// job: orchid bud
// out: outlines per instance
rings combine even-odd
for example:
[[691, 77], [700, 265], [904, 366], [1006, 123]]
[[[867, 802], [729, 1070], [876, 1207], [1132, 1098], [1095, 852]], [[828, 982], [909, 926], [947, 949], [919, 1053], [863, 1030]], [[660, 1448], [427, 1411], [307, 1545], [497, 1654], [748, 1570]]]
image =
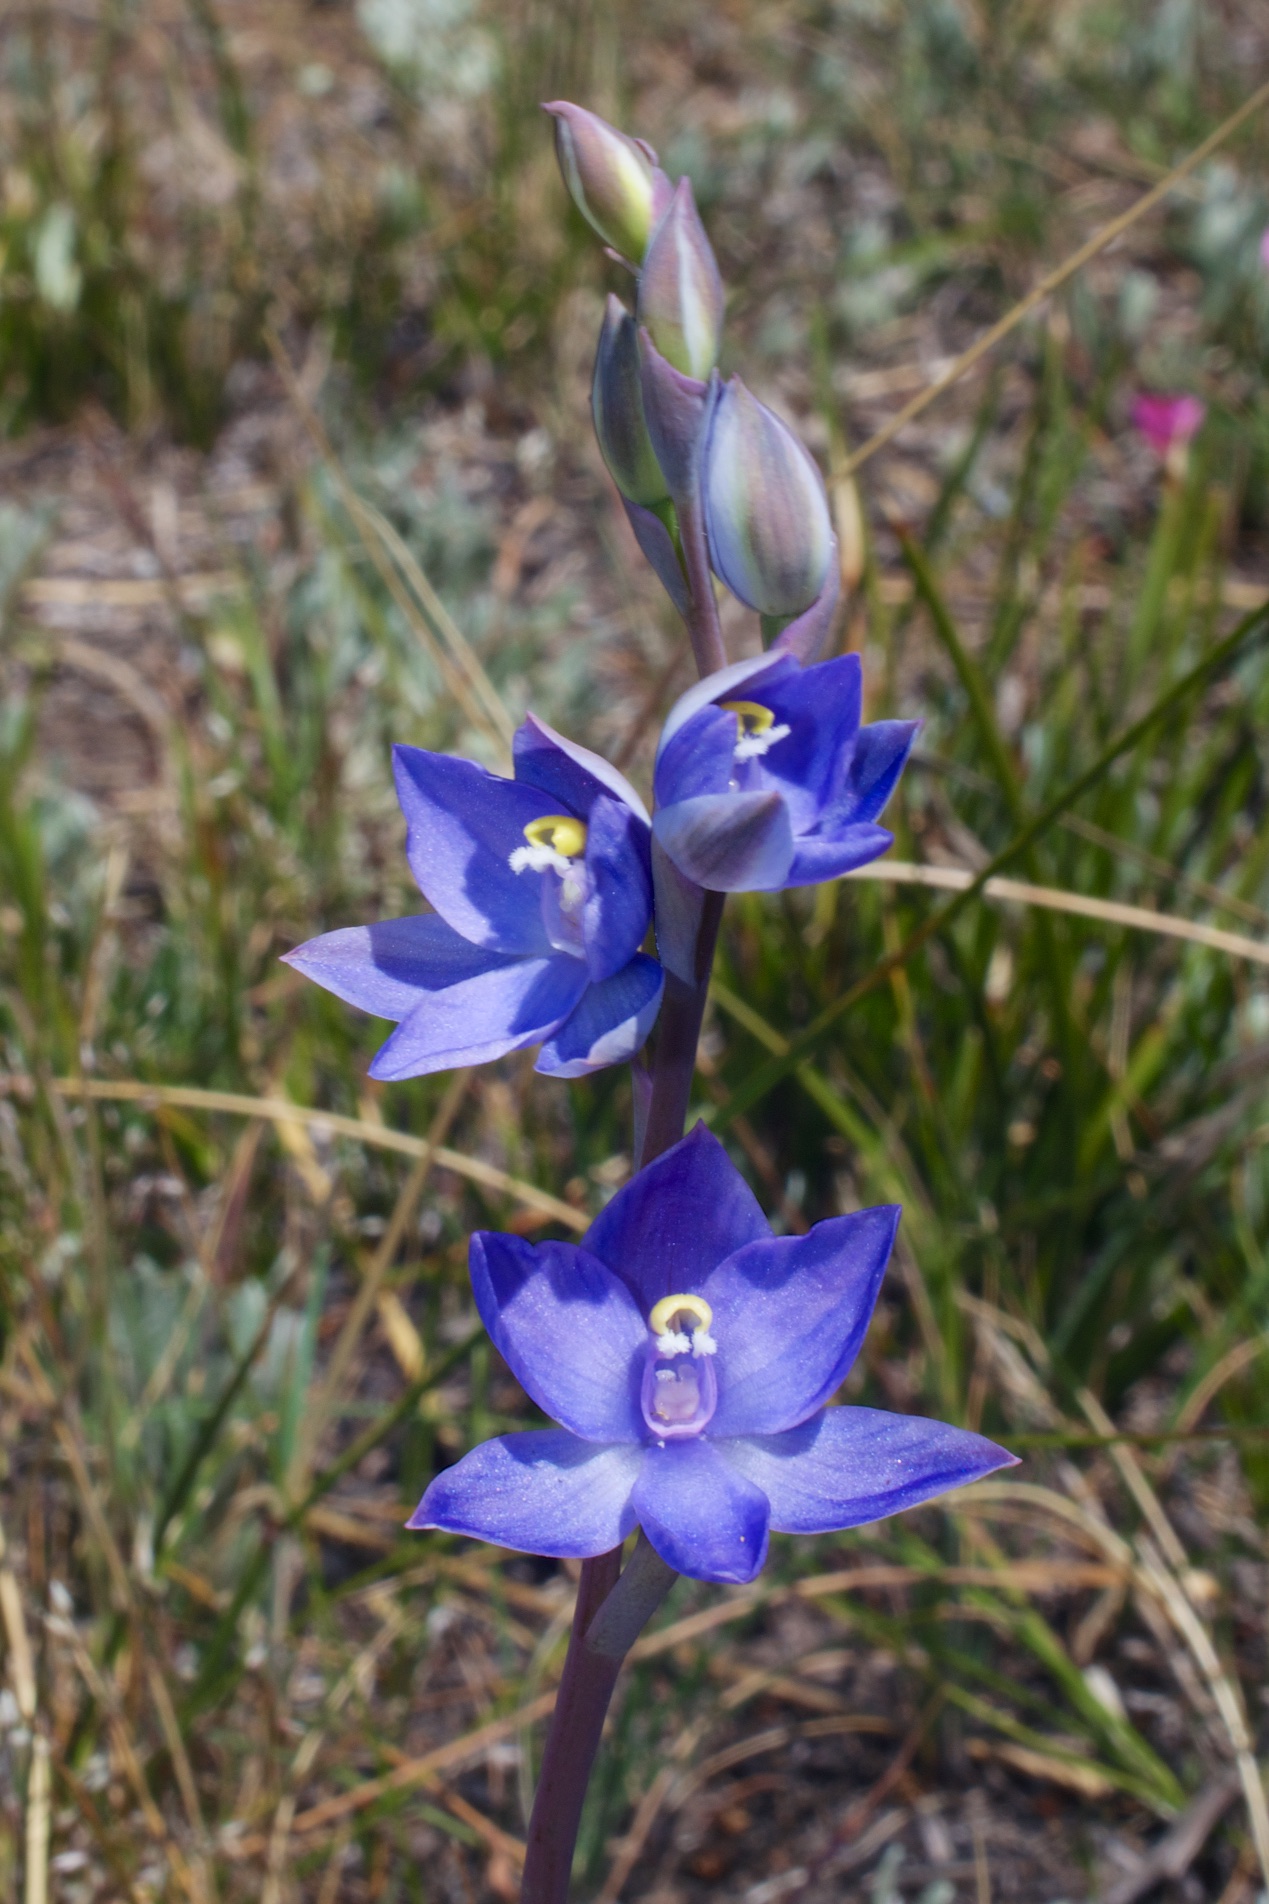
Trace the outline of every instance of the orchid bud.
[[636, 323], [617, 297], [610, 295], [597, 351], [592, 388], [592, 410], [596, 434], [604, 459], [622, 497], [647, 508], [668, 499], [669, 489], [652, 447], [644, 411]]
[[718, 357], [724, 305], [724, 290], [714, 255], [694, 203], [690, 180], [679, 180], [668, 208], [651, 237], [640, 276], [638, 317], [659, 353], [680, 373], [699, 380], [707, 379]]
[[813, 459], [785, 424], [735, 377], [722, 390], [713, 411], [704, 457], [703, 504], [712, 567], [733, 594], [759, 614], [781, 618], [800, 614], [822, 593], [833, 554], [834, 538], [825, 488]]
[[554, 117], [557, 158], [566, 186], [582, 215], [606, 244], [637, 265], [643, 259], [657, 210], [658, 195], [652, 150], [624, 134], [597, 115], [568, 102], [556, 101], [542, 107]]

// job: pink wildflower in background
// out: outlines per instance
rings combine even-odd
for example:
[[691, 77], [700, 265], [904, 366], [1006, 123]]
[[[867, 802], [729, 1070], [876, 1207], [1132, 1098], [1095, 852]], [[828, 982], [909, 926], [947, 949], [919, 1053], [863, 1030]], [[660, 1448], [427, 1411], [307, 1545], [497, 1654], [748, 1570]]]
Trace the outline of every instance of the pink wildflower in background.
[[1269, 228], [1266, 229], [1260, 238], [1259, 253], [1262, 264], [1269, 270]]
[[1148, 440], [1161, 457], [1168, 459], [1172, 452], [1184, 449], [1201, 425], [1206, 415], [1206, 407], [1200, 400], [1190, 395], [1169, 396], [1141, 393], [1133, 400], [1130, 416], [1134, 425]]

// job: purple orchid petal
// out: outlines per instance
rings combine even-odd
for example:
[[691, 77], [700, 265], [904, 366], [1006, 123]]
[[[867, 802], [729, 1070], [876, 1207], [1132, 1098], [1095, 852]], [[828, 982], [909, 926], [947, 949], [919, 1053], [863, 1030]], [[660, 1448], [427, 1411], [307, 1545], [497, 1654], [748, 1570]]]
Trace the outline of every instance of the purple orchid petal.
[[470, 944], [435, 914], [421, 914], [328, 932], [283, 955], [283, 960], [346, 1002], [379, 1017], [401, 1021], [420, 1003], [420, 993], [431, 993], [508, 966], [507, 956]]
[[[654, 820], [654, 876], [659, 848], [687, 881], [717, 892], [777, 890], [836, 878], [886, 851], [891, 837], [872, 823], [893, 790], [917, 729], [913, 723], [887, 722], [861, 728], [861, 676], [858, 656], [847, 655], [805, 669], [789, 654], [775, 653], [719, 671], [682, 696], [665, 724], [654, 775], [659, 809]], [[687, 945], [682, 933], [663, 935], [658, 921], [658, 941], [671, 970], [682, 977]], [[736, 717], [729, 728], [720, 717], [726, 711]], [[769, 799], [778, 795], [783, 814]]]
[[469, 1265], [475, 1302], [491, 1338], [521, 1386], [544, 1412], [585, 1441], [608, 1443], [642, 1439], [645, 1433], [638, 1398], [648, 1326], [627, 1286], [599, 1258], [573, 1243], [551, 1241], [536, 1246], [511, 1235], [477, 1231], [469, 1242]]
[[658, 955], [665, 969], [690, 986], [700, 982], [697, 970], [699, 937], [704, 905], [704, 890], [680, 871], [653, 834], [652, 863], [655, 895], [654, 920]]
[[436, 1529], [483, 1540], [518, 1551], [567, 1558], [587, 1558], [616, 1548], [636, 1524], [629, 1496], [640, 1469], [642, 1449], [629, 1444], [609, 1447], [583, 1441], [561, 1429], [516, 1433], [481, 1444], [433, 1480], [407, 1525], [411, 1529]]
[[722, 1583], [744, 1583], [753, 1579], [765, 1562], [768, 1544], [768, 1503], [764, 1492], [706, 1441], [677, 1441], [647, 1448], [631, 1497], [634, 1514], [661, 1558], [676, 1571], [693, 1578]]
[[738, 731], [735, 714], [711, 703], [701, 708], [679, 728], [663, 748], [657, 762], [655, 777], [658, 806], [669, 807], [684, 799], [728, 792], [733, 768], [732, 755]]
[[653, 511], [622, 497], [623, 507], [639, 548], [662, 584], [679, 614], [686, 620], [690, 605], [690, 594], [680, 559], [672, 538], [664, 523]]
[[792, 1428], [823, 1407], [849, 1371], [864, 1340], [901, 1215], [897, 1206], [885, 1206], [818, 1223], [806, 1235], [767, 1239], [749, 1245], [718, 1265], [699, 1290], [714, 1312], [712, 1332], [717, 1342], [718, 1407], [709, 1431], [714, 1435], [774, 1434]]
[[849, 760], [859, 731], [862, 700], [862, 672], [858, 655], [849, 654], [773, 681], [753, 697], [771, 710], [776, 722], [790, 732], [750, 766], [755, 778], [746, 785], [775, 785], [787, 798], [796, 833], [813, 828], [845, 760]]
[[861, 727], [847, 765], [842, 787], [837, 798], [827, 809], [823, 823], [826, 830], [838, 823], [839, 816], [852, 824], [875, 821], [887, 804], [909, 755], [920, 725], [914, 721], [884, 721]]
[[376, 1055], [369, 1074], [377, 1079], [394, 1080], [485, 1062], [547, 1038], [578, 1004], [587, 986], [586, 967], [581, 960], [562, 953], [551, 957], [500, 962], [496, 967], [434, 993], [425, 993]]
[[883, 828], [870, 825], [847, 826], [837, 838], [805, 837], [799, 838], [785, 885], [791, 887], [817, 884], [838, 878], [886, 853], [893, 844], [893, 835]]
[[679, 698], [666, 719], [658, 745], [657, 767], [675, 735], [692, 717], [709, 704], [731, 698], [741, 698], [741, 689], [749, 690], [743, 698], [752, 698], [775, 681], [795, 673], [798, 665], [792, 656], [772, 651], [734, 663], [698, 681]]
[[620, 972], [588, 988], [574, 1011], [544, 1044], [534, 1069], [545, 1075], [574, 1078], [633, 1058], [647, 1039], [659, 1011], [664, 985], [664, 972], [656, 960], [638, 953]]
[[614, 1196], [583, 1237], [583, 1245], [626, 1282], [644, 1316], [666, 1294], [699, 1291], [715, 1266], [747, 1245], [771, 1236], [770, 1228], [755, 1198], [717, 1140], [699, 1123], [686, 1137], [647, 1166]]
[[610, 796], [625, 805], [646, 824], [650, 816], [636, 789], [617, 769], [599, 755], [560, 734], [530, 712], [516, 732], [513, 743], [516, 778], [520, 784], [534, 787], [547, 795], [556, 806], [589, 821], [591, 809], [597, 797]]
[[583, 909], [583, 932], [588, 970], [593, 981], [608, 980], [626, 967], [644, 941], [652, 916], [652, 881], [650, 855], [650, 833], [647, 823], [626, 805], [605, 794], [595, 799], [590, 810], [585, 860], [590, 890]]
[[421, 890], [442, 917], [471, 943], [529, 957], [549, 950], [541, 915], [539, 877], [511, 870], [510, 855], [525, 844], [524, 826], [559, 810], [559, 803], [535, 787], [497, 777], [471, 761], [404, 746], [394, 747], [394, 769], [399, 800], [407, 821], [407, 858]]
[[793, 859], [794, 840], [788, 807], [782, 795], [774, 790], [699, 796], [660, 810], [654, 820], [654, 835], [682, 872], [701, 886], [714, 891], [775, 891], [783, 886]]
[[726, 1460], [769, 1498], [771, 1529], [784, 1533], [809, 1534], [836, 1531], [873, 1521], [918, 1504], [1016, 1462], [1016, 1458], [983, 1437], [937, 1421], [857, 1407], [831, 1408], [789, 1433], [717, 1443]]

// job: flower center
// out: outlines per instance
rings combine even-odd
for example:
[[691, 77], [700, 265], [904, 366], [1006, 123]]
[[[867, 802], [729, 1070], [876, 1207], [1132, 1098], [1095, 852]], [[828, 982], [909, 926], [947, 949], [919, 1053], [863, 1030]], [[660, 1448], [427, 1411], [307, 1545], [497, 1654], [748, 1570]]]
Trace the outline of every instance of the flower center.
[[791, 730], [787, 724], [776, 722], [773, 711], [761, 704], [748, 701], [726, 701], [718, 704], [722, 709], [731, 713], [737, 718], [738, 730], [733, 757], [738, 761], [761, 757], [777, 742], [788, 736]]
[[717, 1407], [717, 1382], [712, 1360], [718, 1347], [710, 1331], [713, 1318], [710, 1305], [697, 1295], [677, 1294], [660, 1299], [647, 1319], [651, 1338], [647, 1348], [640, 1400], [645, 1423], [658, 1440], [696, 1436], [703, 1432]]
[[572, 862], [584, 853], [587, 840], [587, 828], [585, 823], [570, 815], [554, 814], [540, 817], [526, 824], [523, 830], [526, 845], [515, 848], [508, 858], [512, 872], [555, 870], [563, 879], [570, 871]]

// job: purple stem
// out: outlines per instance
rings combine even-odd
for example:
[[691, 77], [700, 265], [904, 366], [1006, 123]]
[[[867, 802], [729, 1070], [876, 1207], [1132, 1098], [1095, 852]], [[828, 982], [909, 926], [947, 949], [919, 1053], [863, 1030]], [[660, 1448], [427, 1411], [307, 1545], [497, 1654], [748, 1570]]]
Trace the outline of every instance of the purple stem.
[[687, 625], [699, 674], [703, 677], [725, 666], [726, 658], [709, 560], [699, 489], [695, 484], [691, 493], [675, 496], [675, 504], [690, 599]]
[[582, 1563], [573, 1623], [560, 1686], [547, 1737], [528, 1833], [520, 1904], [565, 1904], [582, 1809], [606, 1714], [622, 1661], [587, 1649], [584, 1641], [588, 1626], [618, 1580], [621, 1569], [620, 1547]]
[[667, 971], [652, 1078], [651, 1100], [639, 1167], [644, 1167], [682, 1137], [695, 1069], [696, 1053], [725, 895], [706, 891], [697, 941], [695, 984], [690, 985]]

